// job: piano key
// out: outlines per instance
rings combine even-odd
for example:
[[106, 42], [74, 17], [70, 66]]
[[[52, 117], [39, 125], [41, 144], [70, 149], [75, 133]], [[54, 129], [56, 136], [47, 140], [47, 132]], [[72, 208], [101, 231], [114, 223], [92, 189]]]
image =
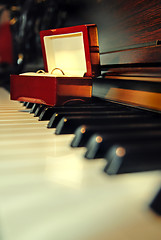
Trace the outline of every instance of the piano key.
[[25, 110], [25, 107], [23, 107], [19, 105], [18, 106], [14, 105], [6, 105], [8, 106], [4, 105], [2, 106], [1, 104], [0, 107], [0, 111], [4, 112], [5, 110], [5, 112], [8, 111], [12, 111], [15, 110], [13, 111], [21, 110], [19, 111], [24, 110]]
[[0, 112], [2, 116], [2, 114], [15, 113], [19, 113], [17, 114], [27, 112], [27, 113], [31, 112], [29, 110], [24, 108], [25, 109], [20, 108], [19, 111], [17, 108], [13, 109], [9, 108], [11, 109], [3, 109], [3, 111], [0, 107]]
[[144, 124], [138, 123], [140, 124], [123, 124], [115, 125], [117, 124], [103, 125], [82, 125], [78, 127], [74, 133], [75, 136], [74, 137], [71, 143], [71, 146], [74, 147], [85, 147], [89, 139], [93, 134], [97, 132], [102, 133], [107, 132], [105, 131], [111, 132], [115, 132], [113, 133], [131, 130], [134, 131], [139, 129], [142, 130], [147, 130], [161, 129], [161, 123], [142, 123]]
[[30, 113], [33, 113], [34, 114], [36, 110], [40, 105], [40, 104], [35, 103], [32, 107], [30, 111]]
[[[123, 108], [123, 106], [122, 105], [116, 106], [116, 104], [113, 104], [113, 106], [110, 102], [110, 104], [105, 103], [107, 104], [98, 105], [97, 103], [96, 105], [90, 104], [82, 105], [84, 104], [77, 106], [66, 106], [56, 107], [58, 106], [51, 108], [45, 108], [41, 114], [40, 115], [39, 120], [41, 121], [46, 120], [50, 120], [50, 119], [54, 113], [58, 113], [63, 111], [64, 112], [66, 113], [71, 112], [77, 112], [81, 110], [82, 111], [102, 111], [106, 110], [120, 111], [126, 111], [131, 112], [132, 110], [127, 107]], [[142, 112], [139, 110], [134, 110], [137, 112]]]
[[34, 103], [28, 102], [27, 102], [26, 106], [25, 104], [26, 109], [31, 109], [33, 107]]
[[58, 134], [67, 134], [74, 133], [77, 127], [78, 127], [83, 124], [98, 125], [104, 124], [105, 125], [116, 124], [116, 125], [124, 123], [124, 124], [128, 123], [135, 124], [136, 122], [139, 123], [151, 123], [152, 121], [155, 123], [159, 123], [161, 119], [157, 118], [153, 118], [153, 116], [148, 116], [148, 117], [140, 115], [141, 116], [131, 115], [126, 115], [128, 116], [122, 115], [117, 115], [117, 117], [115, 116], [116, 117], [111, 116], [103, 117], [100, 116], [94, 117], [93, 116], [90, 118], [86, 116], [82, 117], [76, 117], [78, 116], [72, 117], [64, 117], [61, 119], [56, 127], [56, 129], [55, 133]]
[[23, 102], [23, 106], [26, 106], [28, 103], [29, 102]]
[[[103, 186], [108, 186], [112, 185], [110, 189], [117, 186], [117, 191], [120, 190], [121, 185], [124, 185], [125, 179], [120, 183], [118, 178], [118, 186], [113, 183], [110, 179], [104, 183], [104, 178], [96, 177], [97, 171], [90, 164], [87, 168], [86, 163], [83, 168], [83, 180], [87, 176], [93, 179], [93, 184], [87, 181], [85, 186], [79, 185], [79, 180], [82, 176], [79, 172], [80, 168], [78, 161], [75, 165], [75, 158], [71, 163], [71, 156], [60, 163], [60, 159], [50, 159], [45, 173], [50, 181], [49, 185], [47, 180], [44, 185], [43, 177], [45, 175], [41, 173], [46, 166], [37, 165], [39, 166], [40, 175], [36, 167], [29, 168], [29, 165], [25, 173], [26, 164], [24, 164], [24, 169], [22, 169], [23, 166], [21, 161], [21, 167], [19, 170], [15, 168], [13, 173], [9, 171], [10, 175], [5, 178], [1, 175], [1, 181], [3, 178], [3, 185], [0, 184], [1, 188], [0, 189], [3, 194], [3, 198], [1, 200], [1, 206], [5, 210], [6, 214], [1, 213], [4, 225], [6, 223], [5, 232], [10, 233], [12, 227], [17, 228], [20, 223], [20, 216], [22, 221], [29, 214], [33, 222], [30, 226], [28, 223], [28, 229], [31, 228], [35, 221], [35, 217], [42, 215], [46, 212], [50, 222], [51, 216], [55, 216], [54, 212], [58, 209], [58, 216], [60, 216], [62, 207], [65, 208], [68, 204], [69, 213], [72, 214], [72, 222], [68, 227], [72, 227], [74, 218], [80, 216], [82, 210], [88, 212], [89, 216], [96, 206], [97, 212], [94, 213], [101, 218], [104, 217], [103, 210], [107, 204], [105, 200], [111, 201], [115, 194], [113, 193], [109, 200], [109, 193], [104, 194], [104, 200], [98, 196], [92, 204], [92, 208], [88, 208], [91, 206], [91, 195], [96, 197], [95, 192], [97, 190], [97, 194], [103, 190]], [[15, 187], [17, 191], [10, 191], [10, 200], [5, 201], [8, 191], [7, 191], [10, 186]], [[93, 215], [88, 218], [89, 224], [95, 224], [92, 221]], [[15, 212], [17, 212], [16, 222], [12, 223]], [[78, 207], [78, 204], [80, 210], [78, 215], [74, 213]], [[61, 222], [60, 226], [62, 227], [62, 220], [66, 215], [62, 214], [60, 222]], [[37, 217], [36, 221], [38, 229], [40, 227], [40, 223]], [[77, 188], [80, 194], [76, 198], [75, 193]], [[123, 201], [127, 195], [121, 194], [119, 192], [118, 196], [124, 196]], [[128, 184], [134, 184], [134, 180], [132, 181], [129, 180]], [[93, 185], [96, 185], [94, 190], [90, 189]], [[138, 187], [135, 193], [142, 196], [138, 192]], [[56, 234], [55, 229], [51, 236]], [[60, 187], [58, 193], [57, 183]], [[100, 206], [97, 210], [96, 203]], [[88, 204], [86, 209], [84, 203]], [[86, 219], [86, 226], [87, 222], [87, 215], [84, 219]], [[2, 190], [4, 185], [5, 189], [3, 192]], [[86, 194], [86, 199], [82, 199]], [[63, 204], [64, 196], [66, 200]], [[138, 184], [142, 178], [139, 178]], [[150, 180], [145, 183], [149, 184]], [[68, 176], [64, 174], [68, 172]], [[62, 184], [66, 182], [66, 186]], [[10, 225], [10, 229], [6, 227]], [[24, 235], [24, 227], [22, 233]], [[73, 204], [70, 205], [70, 200]], [[80, 209], [80, 202], [82, 204]], [[32, 170], [34, 173], [32, 176]], [[25, 184], [25, 190], [23, 187]], [[73, 201], [76, 201], [75, 205]], [[20, 233], [20, 239], [22, 236]], [[52, 184], [50, 188], [50, 183]], [[60, 195], [62, 200], [60, 200]], [[66, 220], [64, 224], [66, 225]], [[153, 188], [154, 184], [152, 184]], [[98, 204], [102, 202], [102, 204]]]
[[[19, 124], [16, 129], [16, 133], [15, 131], [13, 135], [13, 129], [11, 129], [10, 133], [7, 134], [5, 130], [8, 129], [8, 126], [4, 126], [4, 131], [1, 138], [1, 135], [0, 137], [0, 141], [2, 138], [2, 142], [0, 142], [0, 154], [2, 159], [4, 159], [7, 157], [19, 156], [20, 154], [23, 159], [23, 155], [27, 155], [29, 154], [34, 156], [35, 153], [39, 154], [44, 153], [54, 156], [66, 155], [71, 153], [69, 146], [66, 151], [65, 142], [66, 144], [69, 138], [70, 142], [72, 137], [73, 139], [73, 134], [72, 136], [68, 135], [66, 139], [63, 139], [62, 136], [58, 136], [61, 138], [54, 138], [57, 137], [53, 134], [53, 130], [49, 130], [49, 133], [45, 127], [42, 129], [41, 125], [43, 124], [40, 122], [36, 122], [39, 123], [34, 125], [39, 125], [36, 132], [33, 134], [34, 130], [31, 128], [26, 128], [24, 127], [19, 129]], [[22, 130], [24, 134], [20, 133], [19, 135], [18, 130]], [[26, 135], [24, 130], [29, 131]], [[63, 150], [62, 152], [62, 145], [64, 145]], [[2, 136], [6, 133], [6, 137]], [[45, 130], [47, 131], [45, 134]]]
[[33, 115], [32, 117], [28, 112], [19, 112], [15, 113], [12, 113], [12, 116], [11, 113], [1, 113], [0, 116], [0, 121], [5, 120], [7, 121], [5, 122], [11, 121], [13, 120], [14, 122], [17, 118], [17, 115], [20, 121], [20, 119], [22, 120], [33, 119]]
[[8, 125], [12, 125], [27, 124], [31, 124], [35, 122], [36, 124], [37, 120], [36, 118], [33, 122], [33, 119], [29, 117], [30, 118], [24, 118], [16, 120], [18, 119], [14, 118], [16, 119], [12, 118], [14, 119], [8, 119], [2, 120], [4, 119], [0, 120], [0, 122], [1, 126]]
[[150, 205], [151, 209], [156, 213], [159, 215], [161, 215], [161, 187], [160, 189], [157, 193], [155, 197], [152, 201]]
[[[92, 116], [109, 116], [109, 115], [113, 116], [121, 114], [122, 115], [138, 115], [137, 111], [136, 113], [131, 111], [132, 112], [122, 111], [113, 111], [107, 110], [101, 111], [101, 108], [99, 111], [94, 109], [93, 110], [95, 111], [85, 109], [84, 111], [82, 108], [82, 111], [74, 112], [61, 112], [53, 114], [53, 115], [50, 120], [47, 126], [49, 128], [55, 128], [59, 122], [63, 117], [78, 116], [82, 117], [87, 116], [90, 118]], [[140, 112], [139, 115], [144, 113]]]
[[105, 154], [108, 150], [113, 144], [129, 143], [132, 143], [140, 145], [140, 144], [148, 142], [156, 141], [156, 140], [161, 141], [161, 130], [155, 129], [157, 130], [146, 131], [148, 130], [141, 130], [129, 131], [131, 130], [120, 132], [109, 132], [98, 134], [100, 133], [93, 134], [92, 136], [87, 143], [86, 148], [87, 146], [87, 150], [85, 154], [85, 157], [89, 159], [102, 158], [106, 155]]
[[[49, 136], [48, 134], [42, 138], [38, 135], [37, 138], [30, 138], [30, 140], [27, 136], [26, 139], [22, 141], [21, 139], [20, 141], [18, 137], [17, 141], [15, 136], [15, 141], [6, 141], [5, 142], [0, 144], [1, 152], [1, 156], [2, 158], [7, 155], [7, 156], [11, 156], [17, 154], [17, 155], [22, 154], [27, 154], [28, 152], [33, 153], [37, 152], [36, 153], [47, 152], [53, 156], [63, 156], [69, 154], [71, 154], [71, 150], [72, 149], [63, 147], [63, 152], [62, 149], [62, 145], [60, 144], [66, 144], [64, 143], [68, 141], [69, 138], [70, 142], [73, 137], [73, 136], [68, 135], [66, 140], [61, 138], [59, 143], [59, 139], [55, 139], [53, 136]], [[19, 145], [19, 149], [16, 148], [17, 145]], [[9, 153], [7, 152], [9, 149]]]
[[[5, 127], [4, 129], [1, 129], [1, 132], [0, 139], [7, 139], [14, 138], [14, 136], [23, 136], [24, 134], [24, 138], [26, 136], [31, 136], [35, 134], [38, 135], [38, 134], [42, 136], [44, 132], [45, 134], [46, 132], [46, 125], [40, 125], [31, 124], [27, 125], [29, 127], [27, 127], [23, 125], [17, 126], [14, 128], [6, 126]], [[49, 133], [51, 134], [52, 133], [53, 135], [53, 129], [49, 129]]]
[[[33, 176], [31, 171], [25, 174], [20, 173], [16, 175], [11, 174], [10, 179], [15, 181], [13, 185], [9, 180], [8, 184], [1, 186], [0, 191], [2, 195], [0, 210], [1, 210], [1, 222], [3, 227], [3, 231], [8, 239], [12, 239], [13, 234], [16, 229], [16, 239], [22, 239], [23, 235], [30, 239], [40, 239], [42, 235], [51, 239], [53, 237], [57, 239], [67, 239], [67, 235], [71, 239], [75, 239], [76, 236], [81, 239], [85, 238], [89, 234], [99, 234], [106, 229], [106, 236], [111, 235], [116, 225], [123, 226], [127, 223], [131, 225], [135, 224], [135, 230], [136, 232], [137, 222], [143, 214], [146, 220], [146, 225], [150, 226], [150, 223], [156, 223], [148, 211], [145, 212], [144, 205], [145, 197], [151, 196], [153, 192], [152, 188], [156, 190], [157, 186], [156, 181], [147, 175], [130, 178], [127, 185], [126, 183], [127, 179], [120, 178], [115, 180], [113, 184], [109, 177], [108, 181], [104, 182], [104, 178], [94, 178], [94, 168], [89, 172], [90, 168], [87, 168], [83, 175], [83, 180], [91, 171], [90, 178], [94, 179], [94, 184], [87, 182], [85, 186], [81, 185], [77, 185], [79, 182], [80, 175], [73, 175], [73, 173], [79, 174], [79, 167], [75, 164], [69, 174], [60, 179], [62, 177], [59, 164], [56, 169], [57, 174], [51, 178], [53, 172], [48, 169], [45, 175], [39, 174], [34, 171]], [[98, 219], [103, 220], [107, 222], [98, 227]], [[101, 193], [105, 187], [108, 187], [108, 194], [106, 190], [102, 197]], [[74, 236], [71, 236], [71, 230], [74, 225], [75, 232]], [[113, 208], [118, 210], [113, 215], [110, 209]], [[121, 199], [119, 204], [113, 200], [117, 198]], [[62, 225], [65, 230], [65, 237], [61, 230]], [[124, 186], [125, 193], [121, 193], [120, 189]], [[110, 212], [111, 219], [109, 224], [107, 224]], [[149, 187], [143, 187], [144, 182]], [[10, 188], [10, 198], [7, 196]], [[140, 181], [142, 182], [142, 186], [138, 186]], [[129, 190], [129, 186], [135, 189], [133, 190]], [[68, 165], [70, 161], [68, 157], [67, 161]], [[91, 195], [94, 199], [91, 203]], [[6, 178], [5, 184], [10, 177]], [[128, 208], [128, 215], [125, 214]], [[53, 164], [53, 169], [57, 164]], [[39, 170], [43, 173], [43, 168]], [[44, 177], [48, 177], [46, 182]], [[26, 230], [24, 224], [28, 226]], [[71, 183], [68, 181], [73, 178]], [[4, 178], [1, 176], [0, 181]], [[62, 184], [66, 181], [67, 181], [65, 185]], [[45, 216], [45, 225], [44, 222], [44, 214]], [[91, 229], [95, 226], [94, 231]], [[24, 184], [26, 188], [22, 188]], [[158, 223], [156, 227], [160, 227]], [[58, 164], [58, 159], [55, 160]], [[94, 189], [91, 187], [95, 185]], [[40, 231], [40, 225], [41, 229], [41, 234]], [[137, 178], [139, 179], [135, 182]]]
[[49, 108], [47, 107], [45, 108], [44, 109], [41, 113], [39, 117], [39, 121], [50, 120], [50, 119], [55, 112], [55, 109], [50, 107]]
[[0, 122], [0, 128], [1, 134], [5, 133], [7, 133], [5, 134], [10, 133], [14, 131], [26, 131], [24, 130], [28, 131], [28, 129], [32, 129], [31, 130], [34, 128], [35, 129], [46, 128], [46, 124], [47, 124], [46, 122], [40, 123], [42, 124], [37, 124], [37, 122], [31, 122], [33, 121], [27, 122], [26, 121], [24, 125], [24, 122], [20, 121], [22, 122], [18, 122], [18, 124], [16, 123], [12, 124], [14, 123], [1, 124]]
[[23, 126], [24, 127], [19, 127], [19, 126], [15, 128], [9, 128], [9, 130], [7, 125], [7, 128], [3, 129], [1, 129], [0, 141], [1, 139], [1, 142], [3, 138], [5, 140], [9, 139], [7, 140], [13, 139], [13, 141], [15, 137], [20, 137], [25, 138], [26, 136], [30, 136], [31, 139], [31, 136], [35, 135], [36, 136], [40, 135], [41, 136], [44, 134], [42, 133], [46, 134], [47, 134], [47, 133], [51, 135], [52, 133], [53, 135], [53, 129], [49, 129], [49, 131], [46, 131], [46, 126], [44, 125], [35, 126], [35, 124], [31, 126], [30, 125], [27, 125], [31, 127], [29, 127], [27, 128]]
[[[39, 131], [36, 135], [36, 133], [32, 134], [28, 135], [30, 134], [21, 135], [17, 134], [12, 135], [0, 136], [0, 141], [1, 139], [0, 146], [1, 147], [5, 146], [4, 147], [12, 145], [11, 147], [17, 144], [20, 146], [27, 143], [27, 144], [31, 144], [36, 142], [35, 141], [38, 143], [40, 142], [53, 141], [51, 140], [56, 139], [52, 136], [52, 132], [48, 131], [49, 132], [43, 131], [41, 128], [41, 132], [39, 129]], [[41, 138], [39, 138], [42, 130], [43, 137]], [[3, 138], [3, 142], [2, 140]]]
[[161, 169], [161, 141], [153, 140], [149, 141], [143, 142], [136, 143], [138, 142], [132, 143], [131, 143], [115, 144], [108, 150], [105, 156], [107, 160], [107, 164], [104, 170], [107, 174], [111, 175], [116, 174], [120, 174], [133, 172], [148, 171], [157, 170]]
[[44, 105], [39, 105], [36, 110], [34, 114], [34, 117], [39, 117], [41, 113], [44, 109], [45, 108], [47, 107]]

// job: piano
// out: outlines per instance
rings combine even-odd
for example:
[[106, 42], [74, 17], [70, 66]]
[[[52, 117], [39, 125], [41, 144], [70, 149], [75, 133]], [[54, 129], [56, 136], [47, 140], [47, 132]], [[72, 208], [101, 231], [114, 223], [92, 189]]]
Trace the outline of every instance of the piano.
[[[1, 86], [0, 91], [0, 218], [0, 239], [5, 240], [45, 240], [65, 240], [86, 239], [90, 240], [107, 239], [114, 240], [118, 239], [131, 240], [141, 239], [156, 240], [161, 239], [160, 174], [161, 145], [160, 95], [160, 55], [159, 10], [161, 6], [157, 1], [132, 1], [93, 1], [93, 8], [86, 3], [88, 7], [85, 11], [83, 18], [86, 19], [87, 9], [94, 14], [95, 7], [111, 20], [104, 23], [100, 29], [100, 45], [107, 40], [107, 45], [103, 45], [100, 56], [102, 70], [101, 75], [93, 81], [93, 95], [92, 102], [80, 105], [56, 107], [53, 108], [38, 104], [23, 103], [10, 101], [10, 94]], [[75, 23], [82, 24], [81, 16]], [[113, 50], [107, 47], [112, 46], [113, 42]], [[97, 22], [99, 30], [99, 18]]]

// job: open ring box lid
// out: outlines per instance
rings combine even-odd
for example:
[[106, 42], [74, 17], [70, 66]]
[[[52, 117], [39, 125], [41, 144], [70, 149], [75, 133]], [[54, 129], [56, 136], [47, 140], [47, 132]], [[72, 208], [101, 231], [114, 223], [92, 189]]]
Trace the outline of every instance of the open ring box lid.
[[[71, 92], [72, 97], [87, 97], [91, 96], [91, 84], [92, 77], [97, 77], [100, 73], [100, 65], [99, 50], [97, 28], [95, 24], [89, 24], [87, 25], [83, 25], [72, 27], [63, 28], [41, 31], [40, 36], [42, 49], [44, 64], [44, 72], [37, 73], [29, 72], [18, 75], [11, 75], [11, 99], [14, 100], [41, 103], [54, 106], [54, 105], [62, 103], [58, 100], [63, 97], [64, 98], [66, 94], [65, 88], [62, 89], [63, 84], [68, 85], [67, 90], [68, 99], [70, 98], [69, 93]], [[82, 90], [80, 91], [80, 86], [90, 86], [90, 92], [86, 96], [81, 96], [80, 92], [84, 95]], [[74, 91], [69, 91], [71, 86], [77, 86]], [[75, 90], [79, 89], [79, 95]]]

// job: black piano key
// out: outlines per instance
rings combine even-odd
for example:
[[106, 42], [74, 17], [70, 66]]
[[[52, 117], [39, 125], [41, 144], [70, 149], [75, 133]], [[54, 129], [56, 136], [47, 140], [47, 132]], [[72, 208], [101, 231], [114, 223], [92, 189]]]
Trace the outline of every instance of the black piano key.
[[110, 148], [105, 157], [107, 160], [107, 164], [104, 170], [106, 173], [110, 175], [128, 173], [139, 172], [156, 170], [160, 170], [161, 168], [161, 141], [150, 141], [148, 142], [143, 142], [138, 144], [137, 142], [132, 144], [131, 143], [119, 144], [114, 145]]
[[125, 116], [121, 115], [116, 115], [118, 116], [108, 116], [104, 117], [98, 116], [97, 117], [93, 116], [90, 118], [88, 116], [80, 117], [74, 116], [76, 117], [64, 117], [61, 119], [56, 127], [56, 129], [55, 133], [58, 134], [71, 134], [75, 132], [76, 128], [83, 124], [98, 125], [104, 124], [109, 125], [114, 124], [118, 125], [121, 124], [125, 124], [129, 123], [134, 124], [137, 122], [138, 123], [143, 123], [160, 122], [160, 118], [157, 119], [150, 116], [147, 117], [143, 115], [138, 116], [134, 115], [129, 115]]
[[31, 110], [30, 109], [30, 113], [35, 113], [36, 109], [40, 106], [40, 104], [34, 103], [34, 104]]
[[[83, 111], [79, 112], [61, 112], [53, 114], [53, 115], [50, 120], [47, 126], [49, 128], [55, 128], [59, 122], [63, 117], [77, 116], [81, 116], [83, 118], [85, 116], [99, 116], [120, 115], [118, 114], [125, 115], [138, 115], [138, 112], [135, 112], [137, 113], [130, 111], [132, 112], [122, 111], [124, 110], [116, 111], [112, 111], [108, 110], [102, 111], [102, 109], [97, 110], [93, 109], [88, 110], [88, 109], [81, 110]], [[139, 115], [141, 114], [143, 113], [139, 113]]]
[[114, 133], [118, 132], [129, 131], [143, 130], [147, 130], [161, 129], [161, 123], [145, 123], [141, 124], [122, 124], [116, 125], [111, 124], [110, 126], [104, 125], [102, 123], [101, 127], [100, 125], [82, 125], [78, 127], [74, 133], [75, 135], [71, 143], [71, 147], [85, 147], [89, 139], [93, 134], [97, 132], [102, 133], [110, 132], [110, 133], [114, 132]]
[[150, 207], [153, 211], [159, 215], [161, 215], [161, 187], [160, 189], [155, 197], [152, 202], [151, 201]]
[[[53, 114], [61, 112], [68, 113], [72, 112], [85, 111], [102, 111], [106, 110], [113, 111], [124, 111], [131, 112], [132, 110], [128, 108], [125, 107], [125, 108], [121, 105], [100, 105], [86, 104], [86, 105], [68, 106], [64, 106], [49, 108], [44, 109], [40, 115], [39, 118], [40, 121], [43, 121], [50, 120], [53, 115]], [[143, 111], [137, 110], [133, 110], [133, 112], [137, 112], [141, 113]]]
[[43, 121], [50, 120], [51, 116], [52, 116], [53, 112], [52, 112], [54, 108], [50, 107], [45, 107], [41, 113], [39, 117], [39, 121]]
[[157, 139], [161, 141], [161, 130], [153, 130], [149, 131], [145, 130], [138, 130], [132, 131], [128, 130], [128, 131], [112, 133], [108, 132], [110, 133], [95, 134], [90, 138], [87, 144], [87, 150], [85, 154], [85, 157], [89, 159], [104, 158], [105, 154], [112, 145], [115, 144], [120, 143], [118, 144], [125, 143], [129, 143], [127, 142], [134, 143], [138, 143], [138, 145], [143, 142], [145, 142], [151, 140], [157, 140]]
[[36, 109], [35, 114], [34, 112], [34, 117], [39, 117], [41, 113], [44, 109], [45, 108], [47, 107], [44, 105], [39, 105]]
[[23, 102], [23, 106], [26, 106], [28, 102]]
[[33, 107], [34, 103], [28, 102], [27, 102], [26, 106], [25, 104], [26, 109], [31, 109]]

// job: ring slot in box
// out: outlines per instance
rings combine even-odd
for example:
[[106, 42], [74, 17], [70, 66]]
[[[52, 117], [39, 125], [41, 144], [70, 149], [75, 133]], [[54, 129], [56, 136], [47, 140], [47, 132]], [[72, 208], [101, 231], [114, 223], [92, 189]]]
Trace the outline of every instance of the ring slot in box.
[[100, 65], [99, 50], [97, 28], [93, 23], [88, 25], [84, 25], [65, 28], [53, 29], [40, 32], [40, 36], [43, 56], [44, 64], [44, 70], [39, 70], [36, 72], [29, 72], [16, 75], [11, 75], [11, 99], [14, 100], [44, 104], [52, 106], [65, 104], [67, 102], [77, 100], [85, 101], [92, 97], [92, 78], [100, 74]]

